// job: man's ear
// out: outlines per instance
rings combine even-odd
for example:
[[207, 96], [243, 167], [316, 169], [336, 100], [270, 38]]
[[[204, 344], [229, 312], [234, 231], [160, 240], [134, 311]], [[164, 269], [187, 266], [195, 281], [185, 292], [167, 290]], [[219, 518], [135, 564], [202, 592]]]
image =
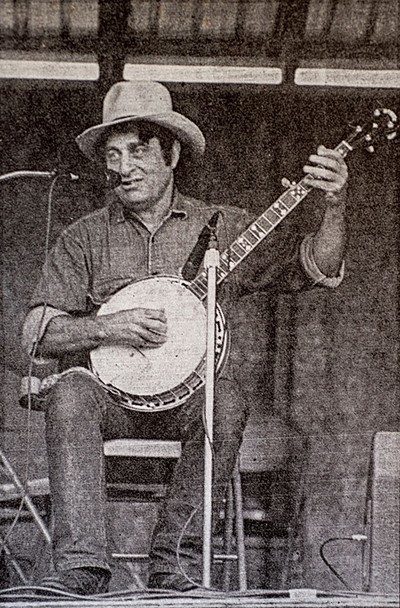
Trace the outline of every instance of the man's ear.
[[171, 160], [171, 169], [175, 169], [178, 163], [180, 157], [181, 149], [181, 145], [179, 141], [175, 140], [173, 143], [172, 147]]

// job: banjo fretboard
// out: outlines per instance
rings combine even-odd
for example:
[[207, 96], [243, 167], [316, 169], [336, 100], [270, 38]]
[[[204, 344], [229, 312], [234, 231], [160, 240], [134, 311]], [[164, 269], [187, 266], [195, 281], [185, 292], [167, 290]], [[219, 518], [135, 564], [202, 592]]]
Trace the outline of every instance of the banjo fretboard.
[[[290, 187], [259, 217], [220, 255], [220, 264], [217, 270], [217, 281], [219, 285], [227, 276], [232, 271], [239, 265], [241, 261], [251, 253], [282, 221], [308, 194], [313, 188], [307, 184], [307, 176], [304, 176], [299, 182]], [[190, 284], [190, 288], [201, 300], [207, 297], [207, 271], [203, 270]], [[334, 149], [341, 154], [343, 158], [352, 150], [352, 146], [346, 141], [343, 141]]]

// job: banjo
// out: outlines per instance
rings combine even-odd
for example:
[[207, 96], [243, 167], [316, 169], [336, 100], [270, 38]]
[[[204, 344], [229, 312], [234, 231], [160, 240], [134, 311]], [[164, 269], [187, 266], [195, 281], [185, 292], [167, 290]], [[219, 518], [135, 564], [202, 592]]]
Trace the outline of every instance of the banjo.
[[[162, 276], [145, 278], [122, 288], [100, 307], [98, 316], [138, 307], [164, 308], [168, 321], [168, 341], [156, 349], [117, 345], [100, 346], [90, 352], [90, 368], [102, 385], [117, 398], [120, 405], [129, 409], [150, 412], [167, 410], [181, 405], [196, 391], [205, 384], [206, 322], [207, 275], [204, 269], [194, 280], [187, 282], [178, 277]], [[258, 246], [307, 195], [312, 189], [305, 176], [299, 182], [292, 185], [221, 254], [217, 277], [218, 285]], [[364, 146], [372, 152], [374, 143], [382, 133], [388, 140], [396, 137], [395, 124], [398, 118], [391, 110], [377, 109], [368, 125], [355, 127], [347, 140], [343, 140], [335, 149], [344, 157], [355, 148]], [[217, 304], [216, 317], [216, 361], [217, 373], [222, 367], [229, 352], [229, 335], [222, 310]]]

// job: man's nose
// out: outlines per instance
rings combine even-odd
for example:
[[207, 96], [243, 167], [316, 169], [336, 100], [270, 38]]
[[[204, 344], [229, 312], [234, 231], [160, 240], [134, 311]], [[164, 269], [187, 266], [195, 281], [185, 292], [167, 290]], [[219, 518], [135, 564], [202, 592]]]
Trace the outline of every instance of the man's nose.
[[135, 167], [135, 162], [133, 158], [128, 154], [124, 154], [121, 156], [120, 163], [120, 171], [121, 175], [127, 175], [131, 173], [131, 172]]

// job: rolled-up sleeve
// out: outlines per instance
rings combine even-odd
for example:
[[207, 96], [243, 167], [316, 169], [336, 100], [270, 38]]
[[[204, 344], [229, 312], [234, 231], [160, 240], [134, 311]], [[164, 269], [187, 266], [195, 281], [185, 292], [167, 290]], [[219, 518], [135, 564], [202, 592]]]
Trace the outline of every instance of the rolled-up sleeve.
[[300, 247], [300, 259], [305, 272], [315, 285], [331, 288], [337, 288], [342, 282], [344, 277], [345, 265], [343, 260], [337, 276], [333, 277], [329, 277], [323, 274], [318, 267], [315, 261], [313, 250], [313, 234], [308, 234], [303, 240]]
[[[29, 311], [24, 322], [22, 334], [22, 346], [25, 352], [30, 356], [32, 356], [36, 345], [39, 344], [45, 332], [49, 322], [54, 318], [63, 315], [69, 315], [65, 311], [48, 306], [37, 306]], [[37, 364], [46, 364], [51, 360], [38, 356], [33, 360]]]

